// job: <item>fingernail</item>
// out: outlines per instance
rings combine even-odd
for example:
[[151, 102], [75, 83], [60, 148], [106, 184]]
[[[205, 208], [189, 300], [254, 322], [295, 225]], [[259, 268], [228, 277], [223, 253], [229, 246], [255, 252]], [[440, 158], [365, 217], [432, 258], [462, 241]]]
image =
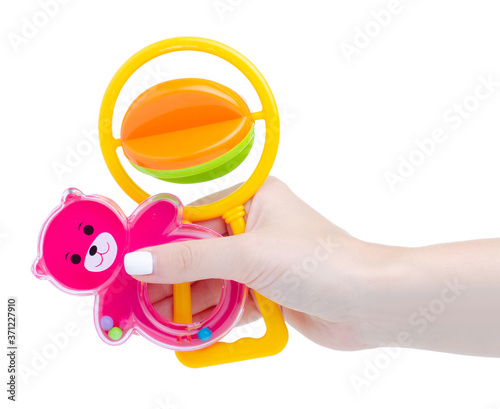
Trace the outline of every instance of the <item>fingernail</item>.
[[137, 252], [127, 253], [124, 258], [124, 266], [127, 273], [131, 275], [148, 275], [153, 273], [153, 258], [151, 252], [139, 251]]

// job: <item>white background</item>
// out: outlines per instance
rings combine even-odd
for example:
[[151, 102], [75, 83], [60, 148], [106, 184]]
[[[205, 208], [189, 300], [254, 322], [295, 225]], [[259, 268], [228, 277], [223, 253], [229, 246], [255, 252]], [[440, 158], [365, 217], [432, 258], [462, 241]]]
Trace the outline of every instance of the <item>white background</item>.
[[[454, 130], [442, 115], [473, 94], [480, 77], [500, 80], [500, 8], [495, 0], [460, 1], [402, 0], [384, 28], [373, 15], [388, 9], [388, 1], [145, 0], [141, 1], [68, 1], [44, 21], [40, 1], [3, 2], [0, 10], [1, 32], [1, 171], [0, 232], [1, 304], [6, 311], [7, 295], [18, 296], [19, 362], [28, 371], [19, 382], [17, 407], [83, 408], [96, 407], [148, 408], [357, 407], [500, 408], [499, 360], [413, 350], [336, 352], [315, 345], [293, 330], [287, 348], [275, 357], [198, 370], [187, 369], [177, 362], [173, 353], [136, 336], [120, 347], [112, 348], [98, 338], [91, 319], [92, 300], [70, 296], [33, 277], [29, 268], [36, 254], [37, 234], [46, 216], [57, 203], [63, 190], [70, 186], [112, 197], [129, 214], [135, 204], [121, 191], [108, 172], [98, 147], [86, 142], [86, 134], [95, 135], [100, 101], [112, 74], [136, 51], [158, 40], [184, 35], [201, 36], [224, 42], [247, 56], [262, 72], [273, 90], [282, 115], [282, 137], [278, 158], [272, 173], [287, 182], [294, 191], [334, 222], [363, 240], [407, 246], [498, 236], [500, 231], [499, 86]], [[220, 62], [201, 56], [185, 56], [160, 59], [150, 67], [168, 78], [197, 75], [223, 82], [241, 93], [255, 107], [255, 96], [243, 77]], [[398, 171], [399, 157], [408, 158], [416, 148], [415, 140], [429, 138], [434, 127], [444, 127], [449, 137], [392, 191], [383, 174]], [[358, 40], [366, 28], [371, 34], [349, 61], [340, 45]], [[145, 180], [154, 191], [169, 190], [187, 202], [198, 194]], [[384, 369], [367, 372], [371, 379], [360, 390], [353, 387], [352, 376], [366, 376], [367, 368], [374, 364]], [[16, 45], [26, 23], [33, 20], [42, 27]], [[123, 102], [148, 75], [144, 70], [133, 79]], [[69, 152], [85, 146], [85, 156], [67, 163]], [[6, 390], [7, 364], [3, 358], [0, 378]], [[60, 165], [69, 166], [63, 174], [54, 171]], [[54, 348], [54, 337], [58, 337], [62, 346]], [[72, 336], [61, 335], [70, 325]], [[237, 180], [229, 178], [220, 187]], [[2, 391], [2, 409], [7, 398]], [[254, 325], [249, 332], [262, 330]]]

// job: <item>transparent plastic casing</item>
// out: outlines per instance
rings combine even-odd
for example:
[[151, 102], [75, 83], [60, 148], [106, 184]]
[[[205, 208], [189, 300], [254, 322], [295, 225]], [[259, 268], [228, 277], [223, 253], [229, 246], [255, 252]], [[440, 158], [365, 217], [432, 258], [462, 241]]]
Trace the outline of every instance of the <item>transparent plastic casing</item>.
[[210, 315], [201, 321], [192, 323], [175, 323], [167, 320], [157, 313], [150, 302], [147, 291], [147, 284], [136, 280], [125, 272], [123, 259], [126, 254], [146, 247], [189, 240], [221, 237], [218, 233], [198, 225], [182, 223], [183, 206], [176, 196], [165, 194], [155, 195], [140, 204], [130, 217], [126, 217], [117, 204], [105, 197], [97, 195], [85, 195], [76, 188], [65, 190], [60, 204], [49, 216], [42, 228], [39, 239], [38, 256], [32, 267], [34, 275], [41, 279], [47, 279], [63, 291], [77, 295], [95, 295], [94, 315], [95, 325], [99, 336], [109, 345], [121, 345], [135, 331], [155, 343], [166, 348], [181, 351], [201, 349], [219, 341], [236, 325], [243, 312], [247, 296], [247, 287], [233, 281], [223, 281], [220, 301]]

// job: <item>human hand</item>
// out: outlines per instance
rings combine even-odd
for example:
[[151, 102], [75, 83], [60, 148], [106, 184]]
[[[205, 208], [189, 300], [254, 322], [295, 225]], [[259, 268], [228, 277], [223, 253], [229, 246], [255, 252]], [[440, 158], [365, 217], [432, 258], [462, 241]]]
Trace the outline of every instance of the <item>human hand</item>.
[[[500, 326], [495, 324], [500, 306], [498, 271], [500, 267], [500, 239], [488, 239], [411, 248], [388, 246], [358, 240], [330, 222], [297, 197], [284, 183], [275, 178], [269, 178], [251, 200], [245, 204], [246, 233], [232, 237], [222, 218], [200, 223], [227, 237], [168, 244], [139, 250], [152, 253], [153, 273], [149, 275], [134, 275], [136, 279], [153, 284], [148, 285], [150, 299], [159, 313], [171, 320], [172, 283], [192, 282], [192, 307], [194, 320], [203, 319], [220, 298], [220, 281], [213, 278], [238, 281], [281, 305], [286, 322], [318, 344], [334, 349], [353, 350], [391, 345], [475, 355], [500, 356]], [[241, 324], [261, 317], [255, 304], [248, 301]], [[124, 264], [128, 272], [127, 263], [133, 255], [127, 254]]]
[[[220, 296], [220, 281], [213, 278], [238, 281], [281, 305], [286, 321], [314, 342], [331, 348], [349, 350], [374, 346], [364, 335], [360, 300], [368, 289], [370, 272], [373, 268], [373, 260], [368, 257], [370, 244], [361, 242], [330, 222], [297, 197], [284, 183], [275, 178], [269, 178], [253, 198], [245, 204], [246, 216], [246, 233], [236, 236], [228, 236], [227, 226], [221, 218], [200, 223], [227, 237], [169, 244], [140, 250], [152, 253], [154, 262], [153, 273], [149, 275], [135, 275], [136, 279], [149, 283], [148, 288], [150, 300], [161, 315], [171, 320], [172, 298], [172, 283], [192, 282], [192, 308], [194, 321], [201, 320], [218, 301]], [[259, 315], [256, 303], [248, 302], [242, 322], [246, 323]], [[130, 255], [126, 256], [126, 267], [130, 262]]]

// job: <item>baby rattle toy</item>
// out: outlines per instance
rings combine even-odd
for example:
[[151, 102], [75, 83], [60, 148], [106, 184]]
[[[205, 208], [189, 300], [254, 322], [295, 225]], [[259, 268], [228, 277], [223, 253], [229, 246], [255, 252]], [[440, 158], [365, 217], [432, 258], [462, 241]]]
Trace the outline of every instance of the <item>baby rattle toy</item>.
[[[123, 266], [124, 254], [146, 247], [188, 240], [220, 237], [218, 233], [193, 223], [221, 216], [236, 235], [245, 231], [243, 204], [253, 196], [268, 176], [277, 151], [279, 135], [279, 119], [276, 104], [268, 84], [251, 62], [231, 48], [211, 40], [191, 37], [180, 37], [157, 42], [136, 53], [118, 71], [112, 79], [103, 98], [99, 120], [100, 145], [108, 168], [119, 185], [139, 206], [128, 218], [115, 202], [101, 195], [86, 195], [74, 187], [65, 191], [58, 207], [52, 211], [42, 228], [39, 239], [38, 255], [33, 265], [33, 273], [37, 278], [49, 280], [61, 290], [76, 295], [95, 295], [94, 320], [98, 335], [109, 345], [121, 345], [135, 332], [163, 347], [174, 350], [179, 360], [188, 367], [201, 367], [272, 355], [281, 351], [287, 343], [288, 333], [278, 305], [255, 292], [255, 297], [266, 326], [266, 334], [260, 338], [242, 338], [232, 343], [224, 342], [224, 338], [238, 322], [244, 311], [248, 290], [246, 285], [223, 279], [220, 300], [212, 312], [198, 323], [192, 321], [190, 283], [175, 284], [173, 295], [173, 322], [166, 320], [153, 307], [147, 294], [147, 284], [136, 280], [126, 273]], [[193, 78], [174, 79], [153, 86], [137, 97], [125, 114], [119, 140], [112, 135], [112, 119], [118, 95], [130, 76], [145, 63], [161, 55], [178, 51], [198, 51], [215, 55], [232, 64], [244, 74], [256, 90], [262, 105], [262, 111], [252, 113], [242, 97], [226, 86], [209, 80]], [[251, 176], [233, 193], [213, 203], [197, 206], [183, 206], [177, 197], [167, 194], [149, 195], [133, 181], [122, 166], [116, 151], [120, 146], [128, 161], [139, 171], [165, 181], [184, 184], [203, 182], [218, 178], [232, 171], [244, 161], [253, 146], [254, 126], [256, 120], [265, 120], [266, 137], [261, 157]]]

